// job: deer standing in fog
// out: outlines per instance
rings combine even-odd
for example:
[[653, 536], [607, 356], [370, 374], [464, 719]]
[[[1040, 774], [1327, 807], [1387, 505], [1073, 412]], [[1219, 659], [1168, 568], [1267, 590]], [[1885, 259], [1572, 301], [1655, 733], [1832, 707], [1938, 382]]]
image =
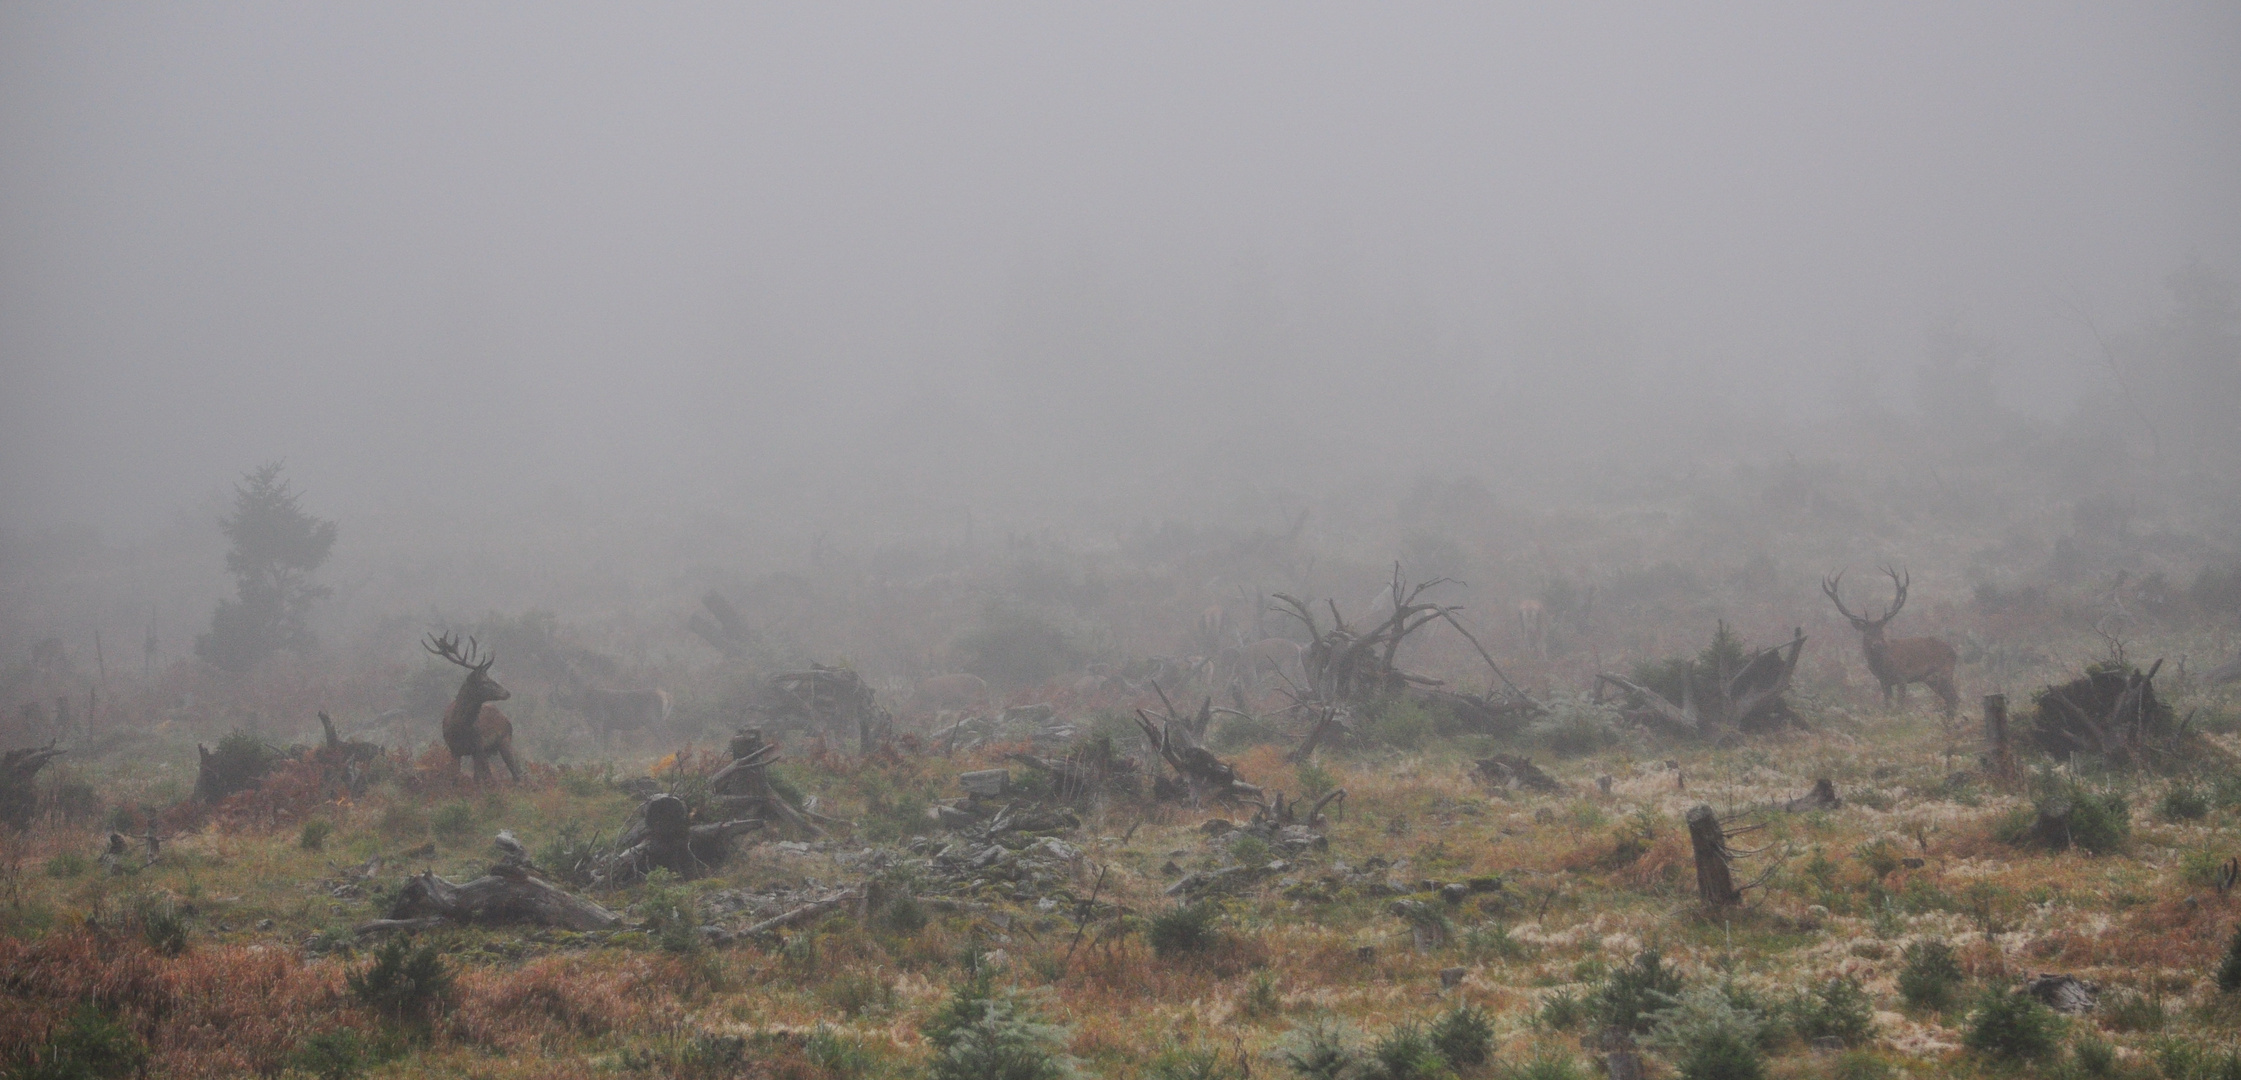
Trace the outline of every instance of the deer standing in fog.
[[1885, 638], [1884, 628], [1905, 604], [1911, 576], [1883, 567], [1895, 585], [1895, 598], [1881, 618], [1869, 619], [1853, 613], [1843, 605], [1838, 592], [1843, 571], [1823, 581], [1823, 591], [1861, 635], [1863, 650], [1870, 670], [1881, 685], [1886, 706], [1892, 703], [1895, 690], [1897, 703], [1903, 708], [1908, 684], [1924, 683], [1943, 700], [1947, 717], [1955, 715], [1959, 702], [1954, 673], [1959, 655], [1948, 642], [1933, 637]]
[[571, 663], [568, 667], [569, 691], [563, 698], [564, 703], [582, 713], [595, 734], [604, 744], [610, 743], [618, 732], [643, 730], [666, 724], [673, 707], [672, 697], [667, 691], [658, 689], [595, 689]]
[[1547, 617], [1543, 601], [1529, 598], [1519, 603], [1518, 612], [1521, 630], [1527, 650], [1535, 656], [1543, 659], [1547, 659]]
[[487, 758], [494, 754], [501, 758], [517, 783], [523, 778], [511, 748], [511, 722], [492, 702], [506, 700], [512, 695], [488, 675], [495, 658], [493, 652], [477, 658], [478, 643], [471, 636], [466, 650], [462, 651], [455, 635], [431, 636], [423, 643], [428, 652], [467, 670], [467, 675], [441, 725], [443, 739], [454, 760], [454, 771], [460, 759], [472, 758], [477, 782], [493, 778]]
[[930, 713], [945, 710], [986, 709], [991, 697], [988, 683], [978, 676], [967, 673], [931, 676], [917, 683], [908, 700], [907, 711], [918, 713]]

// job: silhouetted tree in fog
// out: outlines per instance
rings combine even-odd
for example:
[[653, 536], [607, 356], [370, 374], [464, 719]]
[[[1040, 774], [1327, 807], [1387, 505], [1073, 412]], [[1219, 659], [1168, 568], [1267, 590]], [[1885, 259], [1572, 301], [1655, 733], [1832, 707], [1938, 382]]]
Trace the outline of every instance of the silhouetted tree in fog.
[[195, 650], [203, 660], [237, 674], [280, 649], [306, 649], [315, 642], [304, 621], [311, 603], [330, 594], [330, 589], [311, 583], [310, 576], [328, 557], [336, 538], [336, 524], [307, 514], [283, 477], [281, 462], [258, 467], [237, 486], [232, 514], [219, 523], [231, 545], [226, 566], [237, 582], [237, 597], [219, 602], [209, 632], [197, 636]]

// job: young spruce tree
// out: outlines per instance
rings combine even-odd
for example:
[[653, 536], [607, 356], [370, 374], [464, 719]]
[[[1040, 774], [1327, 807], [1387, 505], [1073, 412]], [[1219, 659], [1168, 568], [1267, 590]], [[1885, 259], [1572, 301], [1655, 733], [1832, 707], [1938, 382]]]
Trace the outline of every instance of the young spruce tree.
[[237, 596], [218, 603], [209, 632], [196, 636], [196, 654], [204, 660], [229, 672], [242, 673], [280, 649], [306, 649], [315, 642], [305, 623], [310, 603], [329, 595], [330, 589], [313, 584], [309, 576], [328, 558], [336, 538], [336, 524], [305, 513], [282, 473], [283, 465], [275, 461], [250, 472], [236, 488], [233, 512], [219, 523], [231, 546], [225, 563], [236, 581]]

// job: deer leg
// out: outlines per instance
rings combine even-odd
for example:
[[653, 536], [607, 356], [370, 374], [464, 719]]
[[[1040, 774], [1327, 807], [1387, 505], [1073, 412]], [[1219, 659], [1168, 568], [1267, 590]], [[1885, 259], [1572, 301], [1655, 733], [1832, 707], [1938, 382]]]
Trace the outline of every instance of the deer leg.
[[492, 773], [485, 753], [477, 753], [472, 755], [474, 779], [479, 783], [492, 780]]
[[518, 784], [523, 778], [522, 773], [514, 756], [509, 740], [497, 746], [497, 751], [513, 778]]
[[1939, 676], [1928, 684], [1943, 702], [1945, 716], [1950, 719], [1956, 715], [1959, 703], [1959, 696], [1954, 682], [1950, 676]]

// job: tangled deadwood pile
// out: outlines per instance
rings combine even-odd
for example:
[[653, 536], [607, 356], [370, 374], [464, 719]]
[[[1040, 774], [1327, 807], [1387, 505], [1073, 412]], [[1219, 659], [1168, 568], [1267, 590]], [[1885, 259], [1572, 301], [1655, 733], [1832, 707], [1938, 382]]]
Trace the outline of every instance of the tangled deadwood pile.
[[2174, 722], [2173, 709], [2156, 695], [2153, 680], [2163, 664], [2160, 658], [2144, 672], [2121, 660], [2091, 666], [2082, 677], [2058, 686], [2047, 686], [2034, 695], [2033, 736], [2043, 750], [2059, 759], [2082, 752], [2118, 764], [2145, 764], [2177, 754], [2185, 725]]
[[17, 829], [27, 829], [38, 814], [39, 802], [34, 779], [48, 762], [66, 752], [50, 743], [46, 746], [8, 750], [0, 753], [0, 821]]
[[[1405, 697], [1453, 716], [1460, 726], [1476, 733], [1513, 735], [1523, 721], [1541, 710], [1539, 705], [1508, 679], [1478, 640], [1456, 617], [1461, 608], [1423, 599], [1426, 592], [1449, 581], [1443, 578], [1411, 584], [1396, 562], [1386, 594], [1393, 608], [1367, 630], [1348, 624], [1334, 601], [1325, 600], [1332, 624], [1325, 630], [1309, 603], [1287, 593], [1273, 594], [1279, 610], [1299, 620], [1312, 641], [1301, 657], [1308, 684], [1292, 693], [1297, 706], [1310, 712], [1351, 703]], [[1401, 646], [1411, 636], [1433, 624], [1445, 622], [1469, 641], [1501, 685], [1504, 692], [1479, 695], [1445, 687], [1443, 680], [1403, 670], [1397, 666]]]
[[1263, 790], [1240, 779], [1234, 766], [1199, 745], [1212, 715], [1210, 699], [1192, 719], [1186, 720], [1166, 704], [1165, 715], [1156, 719], [1146, 710], [1137, 709], [1137, 721], [1149, 746], [1176, 772], [1177, 782], [1161, 776], [1154, 781], [1154, 797], [1185, 795], [1195, 806], [1210, 798], [1218, 802], [1259, 801]]
[[1740, 643], [1723, 622], [1718, 625], [1713, 643], [1699, 658], [1675, 660], [1639, 668], [1634, 679], [1608, 673], [1598, 674], [1598, 690], [1607, 683], [1628, 695], [1628, 719], [1695, 738], [1714, 739], [1737, 732], [1760, 733], [1803, 724], [1785, 699], [1807, 638], [1798, 627], [1789, 642], [1743, 655]]
[[824, 817], [795, 804], [773, 783], [767, 768], [778, 760], [778, 744], [765, 741], [761, 729], [745, 728], [736, 733], [728, 745], [734, 759], [707, 779], [712, 813], [719, 818], [736, 821], [747, 817], [792, 826], [812, 836], [823, 836], [824, 830], [819, 823], [845, 825], [849, 823]]
[[853, 669], [812, 664], [809, 670], [777, 673], [767, 679], [764, 695], [756, 707], [773, 728], [795, 727], [836, 738], [856, 737], [861, 752], [869, 753], [892, 734], [893, 722], [889, 713], [875, 703], [875, 692]]

